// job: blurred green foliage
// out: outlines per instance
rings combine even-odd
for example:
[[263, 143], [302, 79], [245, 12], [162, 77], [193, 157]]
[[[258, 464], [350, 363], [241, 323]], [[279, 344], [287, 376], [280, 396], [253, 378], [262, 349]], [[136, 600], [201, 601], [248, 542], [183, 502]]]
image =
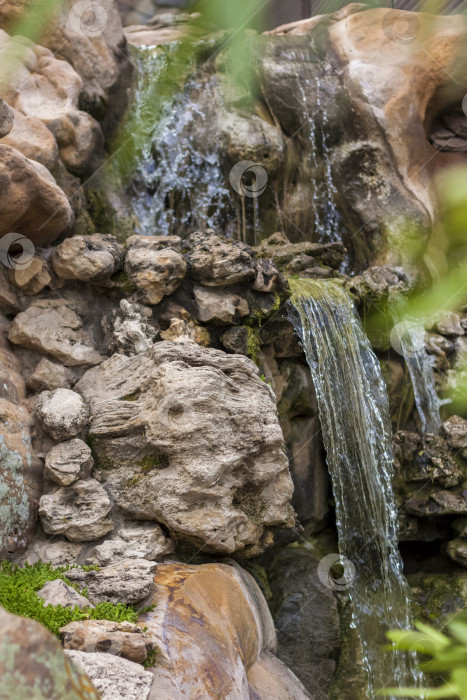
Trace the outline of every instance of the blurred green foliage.
[[427, 660], [420, 664], [420, 668], [426, 674], [442, 675], [445, 680], [442, 685], [429, 689], [389, 688], [381, 689], [376, 695], [381, 696], [410, 697], [431, 699], [431, 698], [467, 700], [467, 615], [463, 613], [454, 617], [447, 625], [449, 637], [422, 623], [416, 623], [417, 632], [394, 630], [386, 633], [392, 644], [389, 649], [393, 651], [398, 650], [416, 652], [422, 654]]

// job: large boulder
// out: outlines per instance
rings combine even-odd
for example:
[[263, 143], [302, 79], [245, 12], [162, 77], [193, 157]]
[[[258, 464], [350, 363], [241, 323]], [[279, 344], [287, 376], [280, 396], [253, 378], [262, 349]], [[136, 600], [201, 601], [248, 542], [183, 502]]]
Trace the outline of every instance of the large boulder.
[[9, 146], [0, 144], [0, 180], [2, 184], [0, 196], [0, 210], [2, 214], [0, 224], [0, 237], [12, 232], [28, 237], [34, 245], [45, 245], [52, 241], [73, 222], [73, 214], [67, 198], [45, 167], [34, 161], [30, 160]]
[[159, 566], [156, 572], [154, 602], [157, 606], [154, 611], [141, 615], [139, 621], [155, 638], [159, 651], [157, 662], [154, 668], [154, 682], [152, 698], [160, 700], [178, 700], [185, 696], [212, 699], [221, 697], [239, 700], [249, 700], [253, 697], [269, 697], [303, 699], [310, 697], [298, 680], [291, 672], [289, 678], [294, 680], [296, 694], [290, 696], [277, 676], [276, 696], [250, 694], [249, 674], [252, 673], [252, 686], [256, 692], [266, 691], [264, 684], [271, 680], [268, 671], [264, 670], [265, 678], [261, 680], [259, 669], [255, 666], [262, 654], [275, 650], [275, 631], [269, 611], [260, 590], [250, 575], [238, 567], [216, 564], [196, 566], [173, 563]]
[[193, 343], [174, 343], [166, 341], [156, 344], [146, 352], [131, 358], [115, 355], [100, 366], [87, 372], [75, 387], [89, 403], [92, 419], [90, 438], [101, 476], [117, 505], [131, 518], [158, 521], [166, 525], [173, 536], [202, 546], [208, 551], [229, 553], [234, 551], [259, 552], [273, 540], [272, 528], [294, 525], [294, 514], [289, 502], [293, 491], [272, 389], [260, 379], [257, 367], [247, 358], [201, 347]]
[[44, 626], [30, 619], [13, 615], [0, 608], [0, 671], [1, 681], [0, 697], [5, 700], [32, 700], [47, 700], [54, 696], [63, 700], [101, 700], [101, 696], [86, 674], [78, 669], [69, 659], [63, 651], [59, 642]]
[[0, 334], [0, 556], [0, 560], [17, 551], [24, 551], [34, 536], [36, 513], [35, 503], [40, 496], [41, 480], [41, 465], [32, 448], [31, 437], [32, 418], [25, 406], [21, 404], [26, 392], [20, 372], [20, 364]]

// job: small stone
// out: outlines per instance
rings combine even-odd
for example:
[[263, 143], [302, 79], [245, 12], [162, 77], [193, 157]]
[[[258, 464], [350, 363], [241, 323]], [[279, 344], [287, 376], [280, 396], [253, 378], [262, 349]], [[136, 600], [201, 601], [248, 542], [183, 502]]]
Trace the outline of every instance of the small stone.
[[162, 339], [178, 343], [183, 342], [193, 342], [206, 347], [210, 345], [210, 335], [206, 328], [197, 325], [187, 313], [188, 318], [173, 318], [168, 329], [159, 333]]
[[446, 311], [443, 311], [436, 323], [435, 327], [438, 333], [447, 336], [461, 336], [465, 335], [465, 331], [461, 323], [462, 317], [459, 313]]
[[37, 593], [38, 597], [43, 599], [44, 603], [44, 607], [51, 605], [55, 606], [60, 605], [65, 608], [73, 608], [76, 606], [81, 609], [95, 608], [88, 599], [81, 595], [73, 588], [60, 579], [57, 579], [52, 581], [48, 581]]
[[123, 248], [112, 235], [93, 234], [84, 236], [79, 235], [68, 238], [55, 248], [52, 258], [52, 266], [57, 276], [65, 280], [74, 279], [89, 282], [103, 282], [120, 269], [123, 262]]
[[27, 380], [26, 384], [29, 390], [40, 391], [47, 390], [52, 391], [59, 388], [69, 388], [76, 379], [72, 371], [63, 365], [53, 362], [46, 358], [42, 358], [37, 365], [34, 371]]
[[154, 573], [157, 567], [155, 562], [142, 559], [132, 559], [118, 562], [96, 571], [85, 571], [78, 568], [67, 571], [67, 576], [71, 581], [75, 581], [87, 589], [88, 598], [94, 603], [105, 602], [120, 603], [130, 605], [139, 603], [151, 596], [154, 590]]
[[443, 423], [442, 430], [447, 442], [453, 449], [462, 451], [461, 452], [462, 457], [467, 458], [467, 420], [455, 415], [449, 418]]
[[128, 523], [124, 528], [120, 529], [114, 538], [105, 541], [94, 549], [87, 559], [87, 563], [105, 566], [124, 560], [133, 559], [145, 559], [151, 561], [158, 561], [160, 557], [166, 556], [174, 551], [173, 541], [166, 537], [161, 527], [157, 524], [152, 524], [145, 526], [139, 523]]
[[198, 312], [198, 320], [203, 323], [214, 323], [218, 325], [228, 325], [240, 323], [241, 319], [249, 314], [249, 307], [247, 301], [241, 296], [218, 289], [213, 289], [197, 285], [194, 289], [194, 293]]
[[126, 659], [142, 665], [146, 660], [149, 652], [156, 646], [151, 637], [143, 632], [142, 628], [129, 622], [116, 622], [105, 620], [96, 620], [73, 621], [60, 629], [60, 637], [65, 649], [75, 650], [90, 653], [106, 653]]
[[103, 323], [104, 328], [107, 332], [107, 345], [110, 352], [117, 352], [129, 356], [137, 355], [151, 347], [155, 340], [158, 332], [152, 321], [152, 312], [150, 308], [137, 304], [132, 304], [123, 298], [120, 302], [120, 311], [114, 315], [114, 318], [106, 319]]
[[128, 660], [106, 653], [90, 653], [79, 651], [66, 650], [65, 653], [81, 671], [87, 675], [100, 693], [101, 700], [147, 700], [153, 683], [153, 675], [140, 665]]
[[93, 460], [89, 446], [82, 440], [76, 438], [69, 441], [54, 446], [48, 453], [46, 457], [45, 464], [44, 476], [60, 486], [67, 486], [90, 475], [93, 464]]
[[169, 248], [162, 250], [154, 250], [143, 248], [130, 247], [125, 260], [125, 271], [136, 288], [139, 299], [144, 303], [156, 305], [166, 296], [170, 295], [178, 289], [187, 271], [186, 261], [181, 254]]
[[80, 433], [88, 423], [89, 417], [87, 408], [81, 396], [72, 390], [59, 388], [53, 391], [46, 391], [41, 393], [36, 401], [34, 411], [34, 417], [39, 423], [45, 432], [49, 434], [55, 441], [64, 441], [74, 437]]
[[240, 327], [233, 327], [226, 331], [220, 338], [222, 345], [227, 349], [237, 354], [248, 355], [248, 328], [242, 326]]
[[467, 568], [467, 541], [463, 539], [457, 538], [448, 543], [446, 550], [449, 557], [462, 566]]
[[254, 291], [268, 293], [273, 291], [279, 278], [280, 274], [276, 266], [272, 260], [260, 259], [256, 261], [255, 272], [255, 280], [253, 286]]
[[217, 235], [212, 231], [207, 231], [193, 233], [186, 242], [191, 248], [191, 252], [188, 257], [191, 275], [197, 281], [208, 287], [222, 286], [253, 281], [255, 277], [253, 250], [248, 246], [237, 241], [228, 240]]
[[98, 364], [104, 359], [94, 347], [91, 338], [82, 328], [83, 324], [79, 317], [70, 307], [64, 299], [37, 299], [32, 302], [26, 311], [17, 314], [10, 327], [8, 337], [12, 343], [28, 349], [36, 350], [42, 354], [50, 355], [67, 366], [89, 366]]
[[79, 480], [70, 486], [60, 488], [55, 492], [42, 496], [39, 503], [39, 513], [44, 531], [49, 534], [64, 534], [71, 542], [92, 541], [99, 539], [112, 530], [114, 525], [111, 519], [107, 517], [111, 508], [110, 500], [104, 488], [94, 479]]
[[48, 270], [46, 262], [40, 258], [34, 257], [26, 268], [9, 269], [9, 275], [12, 283], [22, 291], [26, 296], [32, 296], [40, 293], [51, 281], [51, 277]]

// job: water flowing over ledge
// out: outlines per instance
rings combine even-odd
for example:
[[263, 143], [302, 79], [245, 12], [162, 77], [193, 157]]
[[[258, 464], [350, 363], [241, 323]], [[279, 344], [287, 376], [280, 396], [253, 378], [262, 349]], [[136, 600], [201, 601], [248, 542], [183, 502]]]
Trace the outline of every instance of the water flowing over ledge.
[[353, 624], [357, 628], [362, 646], [364, 667], [368, 675], [368, 697], [374, 697], [376, 689], [387, 686], [420, 686], [422, 677], [416, 669], [415, 659], [409, 655], [385, 653], [382, 649], [387, 629], [411, 627], [410, 592], [402, 570], [402, 562], [397, 545], [397, 512], [392, 488], [393, 458], [387, 394], [379, 363], [370, 346], [350, 297], [337, 281], [291, 280], [290, 318], [303, 345], [316, 389], [328, 465], [331, 475], [336, 506], [336, 518], [341, 554], [355, 566], [355, 577], [348, 589], [353, 605]]

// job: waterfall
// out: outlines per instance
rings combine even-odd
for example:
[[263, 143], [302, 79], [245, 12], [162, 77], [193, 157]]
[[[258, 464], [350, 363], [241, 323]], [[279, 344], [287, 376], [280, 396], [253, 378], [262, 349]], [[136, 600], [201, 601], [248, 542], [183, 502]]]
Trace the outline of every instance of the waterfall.
[[[137, 232], [146, 235], [163, 235], [178, 234], [191, 230], [209, 228], [218, 229], [224, 226], [225, 211], [232, 208], [232, 193], [228, 188], [219, 153], [216, 149], [207, 147], [206, 125], [214, 121], [216, 105], [200, 99], [201, 93], [215, 94], [213, 87], [217, 76], [188, 78], [184, 88], [180, 94], [180, 86], [173, 90], [173, 96], [161, 105], [162, 112], [158, 115], [153, 97], [167, 90], [165, 71], [166, 65], [171, 59], [171, 51], [176, 51], [176, 44], [163, 50], [159, 47], [147, 47], [134, 50], [137, 64], [137, 82], [133, 104], [133, 123], [146, 125], [140, 144], [141, 155], [133, 179], [132, 207], [137, 223]], [[185, 71], [190, 72], [188, 63]]]
[[378, 361], [372, 350], [350, 297], [338, 282], [327, 280], [289, 280], [293, 293], [290, 303], [290, 318], [303, 345], [316, 390], [328, 466], [332, 479], [340, 552], [355, 568], [355, 577], [349, 589], [353, 610], [353, 626], [357, 629], [362, 647], [364, 667], [368, 676], [368, 696], [373, 699], [376, 689], [384, 687], [419, 687], [422, 679], [413, 656], [401, 653], [389, 654], [381, 649], [387, 629], [411, 629], [410, 592], [402, 570], [402, 563], [397, 544], [397, 512], [392, 488], [393, 460], [388, 402], [386, 389]]
[[391, 343], [403, 356], [409, 371], [414, 392], [416, 406], [422, 425], [422, 432], [438, 434], [442, 423], [440, 416], [440, 402], [436, 392], [433, 365], [433, 361], [426, 351], [425, 331], [422, 325], [414, 320], [407, 320], [396, 323], [391, 334]]

